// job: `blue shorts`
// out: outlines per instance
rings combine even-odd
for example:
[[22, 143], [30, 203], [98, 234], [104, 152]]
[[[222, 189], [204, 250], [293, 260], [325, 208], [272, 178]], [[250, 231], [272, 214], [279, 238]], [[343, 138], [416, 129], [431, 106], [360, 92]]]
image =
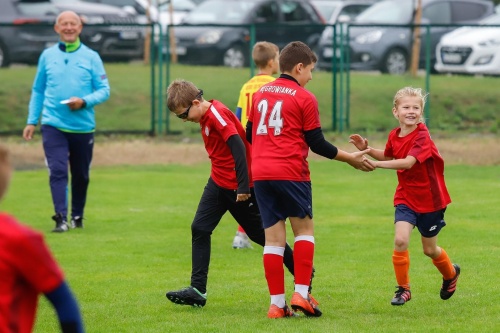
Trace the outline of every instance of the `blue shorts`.
[[311, 182], [303, 182], [279, 180], [264, 180], [260, 181], [254, 181], [254, 188], [263, 223], [264, 229], [271, 227], [281, 220], [285, 220], [289, 217], [294, 217], [305, 218], [306, 216], [313, 217], [312, 206], [312, 195]]
[[400, 204], [395, 207], [395, 222], [400, 221], [404, 221], [408, 222], [417, 227], [421, 235], [428, 238], [436, 236], [440, 231], [446, 224], [444, 220], [444, 215], [446, 208], [434, 212], [426, 213], [417, 213], [404, 204]]

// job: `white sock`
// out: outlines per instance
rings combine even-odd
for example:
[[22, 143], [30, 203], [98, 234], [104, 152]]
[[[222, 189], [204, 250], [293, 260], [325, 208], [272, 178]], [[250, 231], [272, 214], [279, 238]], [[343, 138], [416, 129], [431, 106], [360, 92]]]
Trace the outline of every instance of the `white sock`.
[[279, 295], [271, 295], [271, 304], [273, 304], [279, 307], [279, 308], [283, 308], [284, 307], [286, 302], [285, 299], [285, 294], [281, 294]]

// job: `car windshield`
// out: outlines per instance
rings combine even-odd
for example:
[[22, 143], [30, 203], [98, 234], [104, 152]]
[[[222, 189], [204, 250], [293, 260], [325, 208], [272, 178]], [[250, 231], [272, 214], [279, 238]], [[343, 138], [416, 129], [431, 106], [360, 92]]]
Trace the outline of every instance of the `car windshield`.
[[413, 9], [413, 0], [389, 0], [376, 3], [364, 11], [356, 17], [355, 22], [366, 24], [370, 23], [391, 24], [407, 24], [412, 21]]
[[202, 3], [188, 14], [188, 15], [184, 20], [185, 23], [192, 24], [243, 24], [245, 19], [254, 6], [258, 3], [254, 1], [231, 1], [215, 0], [213, 1], [209, 0]]
[[[196, 8], [196, 4], [192, 2], [189, 0], [176, 0], [172, 2], [174, 12], [175, 11], [183, 11], [188, 12]], [[170, 3], [172, 1], [164, 1], [159, 4], [158, 9], [161, 12], [167, 12], [169, 11]]]
[[321, 14], [326, 21], [329, 21], [333, 13], [340, 7], [340, 3], [336, 2], [324, 1], [313, 1], [315, 0], [311, 1], [320, 14]]
[[500, 25], [500, 14], [494, 14], [486, 18], [481, 21], [481, 24], [488, 25]]
[[51, 15], [55, 16], [58, 15], [59, 11], [52, 3], [48, 2], [18, 2], [17, 6], [20, 13], [27, 16], [32, 16], [43, 15], [41, 16]]

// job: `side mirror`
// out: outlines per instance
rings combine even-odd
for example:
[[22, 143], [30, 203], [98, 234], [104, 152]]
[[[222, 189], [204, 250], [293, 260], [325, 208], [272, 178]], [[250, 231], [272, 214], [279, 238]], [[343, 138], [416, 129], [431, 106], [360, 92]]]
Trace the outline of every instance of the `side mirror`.
[[123, 9], [123, 10], [132, 15], [138, 15], [138, 14], [134, 7], [129, 5], [127, 5], [122, 7]]

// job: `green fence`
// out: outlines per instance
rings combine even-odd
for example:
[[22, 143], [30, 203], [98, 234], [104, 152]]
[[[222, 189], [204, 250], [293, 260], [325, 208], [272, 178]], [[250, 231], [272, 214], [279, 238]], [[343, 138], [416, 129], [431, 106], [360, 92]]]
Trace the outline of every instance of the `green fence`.
[[[432, 99], [427, 107], [434, 105], [436, 87], [446, 85], [445, 92], [437, 96], [439, 104], [449, 109], [432, 108], [432, 113], [426, 108], [426, 117], [432, 127], [461, 129], [461, 119], [483, 113], [468, 110], [497, 108], [498, 103], [497, 93], [488, 91], [496, 86], [489, 82], [487, 87], [476, 93], [478, 101], [473, 105], [468, 101], [455, 105], [455, 98], [447, 95], [461, 96], [476, 85], [469, 76], [450, 79], [442, 75], [431, 77], [428, 63], [424, 74], [414, 77], [405, 74], [399, 76], [351, 71], [348, 43], [351, 26], [334, 26], [333, 44], [335, 49], [339, 49], [340, 58], [332, 58], [331, 71], [318, 71], [313, 74], [314, 79], [308, 83], [307, 89], [314, 93], [318, 100], [323, 130], [339, 132], [352, 131], [384, 131], [392, 125], [391, 118], [386, 116], [395, 91], [405, 85], [420, 86], [431, 92]], [[185, 124], [172, 118], [165, 105], [165, 89], [174, 78], [183, 78], [194, 82], [205, 90], [205, 97], [219, 99], [233, 110], [236, 106], [240, 88], [255, 72], [255, 66], [237, 69], [220, 66], [191, 66], [172, 63], [168, 51], [170, 34], [164, 34], [159, 25], [139, 25], [151, 31], [153, 38], [149, 48], [150, 55], [149, 64], [143, 64], [142, 59], [129, 63], [105, 63], [111, 86], [111, 96], [109, 101], [96, 107], [97, 133], [135, 133], [151, 135], [167, 135], [199, 132], [198, 124]], [[20, 135], [26, 120], [31, 87], [37, 66], [15, 66], [0, 69], [0, 134]], [[496, 115], [492, 120], [489, 115], [480, 119], [473, 119], [468, 123], [469, 127], [486, 119], [488, 126], [495, 128]], [[249, 52], [255, 41], [254, 26], [249, 26], [250, 31]], [[429, 26], [422, 26], [426, 31], [423, 36], [428, 34]], [[424, 38], [421, 47], [428, 47]], [[371, 110], [367, 117], [366, 108]]]

